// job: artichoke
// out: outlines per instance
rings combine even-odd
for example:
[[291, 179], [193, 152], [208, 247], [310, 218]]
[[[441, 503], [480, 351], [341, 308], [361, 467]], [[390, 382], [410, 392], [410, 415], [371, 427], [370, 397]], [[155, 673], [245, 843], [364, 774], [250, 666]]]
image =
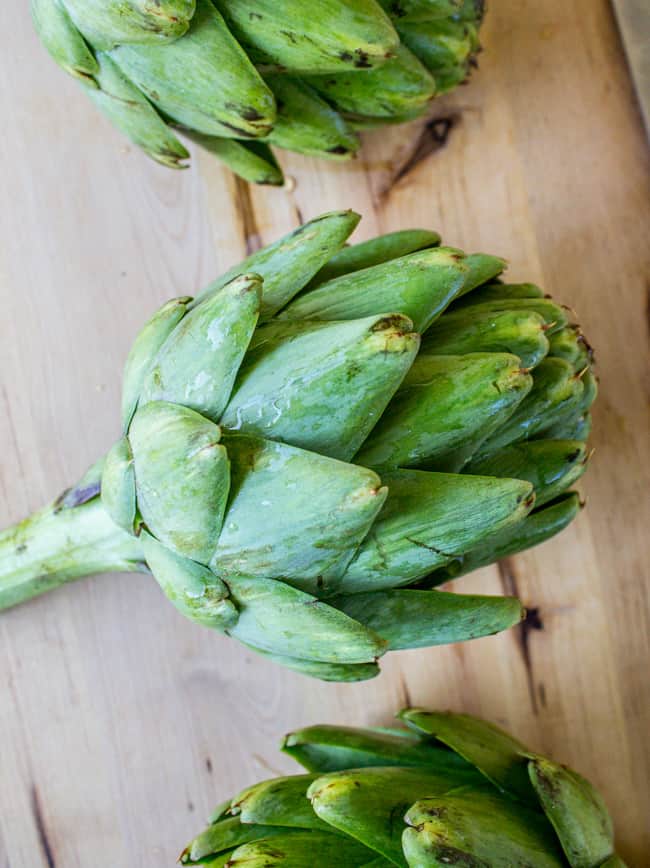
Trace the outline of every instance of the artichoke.
[[560, 868], [625, 868], [615, 853], [611, 820], [599, 792], [578, 773], [530, 750], [495, 725], [467, 715], [410, 708], [397, 715], [409, 729], [358, 729], [318, 725], [287, 735], [282, 748], [310, 773], [277, 778], [253, 785], [217, 809], [205, 830], [182, 852], [180, 863], [222, 866], [303, 868], [307, 865], [378, 868], [397, 866], [416, 868], [456, 865], [472, 868]]
[[329, 0], [318, 3], [318, 16], [306, 0], [36, 0], [31, 0], [33, 19], [42, 42], [56, 62], [85, 86], [89, 95], [122, 132], [158, 162], [171, 167], [183, 167], [190, 155], [172, 130], [177, 127], [251, 183], [283, 184], [283, 175], [270, 146], [332, 159], [347, 159], [360, 147], [356, 128], [407, 121], [424, 113], [433, 97], [465, 81], [479, 49], [478, 32], [483, 13], [483, 0]]
[[585, 469], [589, 411], [596, 389], [588, 346], [563, 309], [530, 284], [502, 284], [503, 259], [441, 246], [437, 233], [411, 229], [344, 247], [359, 217], [348, 211], [324, 214], [242, 262], [197, 296], [172, 299], [156, 312], [136, 338], [125, 366], [122, 411], [123, 435], [107, 455], [53, 504], [0, 536], [0, 607], [7, 607], [71, 579], [101, 571], [150, 570], [175, 606], [195, 621], [233, 636], [254, 650], [305, 674], [335, 681], [371, 678], [384, 651], [447, 643], [495, 633], [520, 621], [523, 611], [518, 599], [454, 594], [434, 589], [449, 579], [549, 538], [569, 523], [580, 507], [577, 494], [567, 490]]

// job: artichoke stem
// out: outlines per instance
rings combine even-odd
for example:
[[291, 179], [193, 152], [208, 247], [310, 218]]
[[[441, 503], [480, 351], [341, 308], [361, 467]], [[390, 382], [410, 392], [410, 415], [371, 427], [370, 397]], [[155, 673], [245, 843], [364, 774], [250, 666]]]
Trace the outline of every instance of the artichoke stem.
[[121, 571], [131, 572], [146, 569], [139, 541], [117, 527], [106, 512], [98, 496], [76, 507], [62, 507], [58, 501], [0, 533], [0, 610], [8, 608], [59, 586], [69, 581], [97, 573]]

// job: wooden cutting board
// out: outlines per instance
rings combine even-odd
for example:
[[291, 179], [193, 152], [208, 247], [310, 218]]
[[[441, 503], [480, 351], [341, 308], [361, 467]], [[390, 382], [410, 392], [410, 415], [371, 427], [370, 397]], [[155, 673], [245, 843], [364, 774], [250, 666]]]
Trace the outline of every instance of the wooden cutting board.
[[533, 614], [522, 628], [461, 646], [393, 654], [385, 659], [381, 678], [357, 686], [325, 685], [285, 671], [182, 619], [146, 576], [99, 577], [0, 615], [0, 865], [13, 868], [168, 867], [217, 802], [249, 782], [292, 767], [276, 750], [278, 739], [290, 728], [318, 721], [383, 724], [406, 702], [476, 712], [510, 728], [529, 745], [583, 771], [602, 789], [616, 819], [621, 854], [633, 866], [647, 865], [650, 848], [650, 725], [647, 542], [646, 294], [649, 277], [649, 156], [616, 24], [607, 0], [492, 0], [480, 69], [471, 84], [435, 105], [435, 123], [393, 129], [369, 137], [361, 159], [343, 166], [283, 155], [291, 184], [282, 190], [248, 189], [207, 156], [197, 154], [192, 170], [176, 174], [153, 164], [132, 148], [99, 116], [78, 87], [55, 68], [32, 34], [26, 3], [2, 5], [0, 180], [0, 369], [3, 408], [0, 417], [0, 524], [16, 520], [54, 496], [111, 443], [118, 433], [119, 370], [138, 327], [156, 306], [172, 295], [192, 293], [259, 243], [274, 239], [320, 211], [351, 206], [365, 214], [358, 238], [410, 225], [438, 228], [449, 244], [502, 254], [510, 260], [512, 279], [536, 281], [576, 309], [597, 353], [602, 393], [595, 410], [594, 457], [582, 489], [588, 504], [577, 522], [553, 543], [457, 582], [458, 590], [490, 593], [517, 592]]

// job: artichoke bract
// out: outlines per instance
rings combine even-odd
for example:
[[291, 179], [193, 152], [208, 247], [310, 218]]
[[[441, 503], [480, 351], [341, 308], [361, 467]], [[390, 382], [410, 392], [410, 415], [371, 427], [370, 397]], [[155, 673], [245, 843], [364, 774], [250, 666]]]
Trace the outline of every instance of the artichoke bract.
[[117, 128], [159, 163], [176, 168], [185, 167], [190, 154], [174, 132], [175, 127], [223, 161], [234, 172], [253, 183], [282, 185], [284, 178], [270, 146], [331, 159], [350, 159], [360, 147], [356, 129], [411, 119], [425, 113], [432, 98], [465, 81], [479, 51], [478, 31], [483, 15], [483, 0], [381, 0], [320, 0], [317, 13], [307, 0], [74, 0], [31, 0], [33, 20], [42, 42], [55, 61], [84, 85], [89, 95]]
[[532, 751], [495, 725], [468, 715], [409, 708], [397, 715], [407, 728], [361, 729], [320, 725], [293, 732], [284, 739], [283, 750], [301, 764], [309, 773], [266, 780], [248, 788], [216, 809], [207, 828], [182, 851], [180, 863], [216, 866], [281, 866], [302, 868], [306, 865], [378, 868], [429, 868], [458, 865], [480, 868], [560, 868], [624, 868], [624, 862], [615, 854], [612, 823], [604, 802], [590, 782], [572, 770]]
[[441, 246], [438, 233], [411, 229], [345, 247], [359, 217], [351, 211], [323, 214], [231, 269], [197, 296], [172, 299], [160, 308], [137, 336], [125, 365], [121, 437], [108, 454], [53, 504], [0, 536], [0, 608], [11, 606], [68, 580], [99, 571], [150, 570], [176, 608], [196, 622], [223, 632], [268, 657], [305, 674], [332, 680], [359, 680], [378, 673], [377, 660], [385, 651], [461, 641], [502, 631], [523, 618], [518, 599], [449, 593], [435, 588], [451, 578], [545, 540], [569, 524], [580, 507], [577, 493], [568, 490], [586, 468], [589, 407], [597, 392], [589, 347], [565, 311], [533, 285], [502, 283], [503, 259]]

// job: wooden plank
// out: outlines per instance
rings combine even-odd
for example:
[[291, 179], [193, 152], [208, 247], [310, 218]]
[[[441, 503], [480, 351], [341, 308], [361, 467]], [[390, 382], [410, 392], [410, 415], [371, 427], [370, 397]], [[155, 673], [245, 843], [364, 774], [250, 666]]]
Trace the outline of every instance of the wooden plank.
[[2, 32], [12, 34], [3, 52], [0, 211], [0, 362], [3, 409], [0, 419], [0, 524], [12, 522], [49, 499], [81, 472], [118, 434], [119, 368], [137, 328], [154, 307], [171, 295], [192, 292], [246, 253], [323, 210], [351, 206], [365, 214], [358, 238], [412, 224], [439, 228], [450, 244], [504, 254], [515, 279], [534, 279], [576, 309], [597, 351], [602, 393], [595, 412], [595, 455], [583, 488], [589, 504], [576, 523], [555, 542], [457, 582], [458, 590], [501, 593], [515, 588], [537, 616], [524, 628], [467, 645], [390, 655], [377, 680], [359, 685], [324, 685], [284, 671], [181, 619], [145, 576], [101, 577], [63, 590], [0, 616], [0, 728], [0, 865], [23, 868], [170, 864], [215, 803], [252, 780], [291, 767], [276, 751], [277, 740], [287, 729], [311, 722], [380, 723], [405, 702], [477, 712], [508, 726], [528, 743], [583, 771], [602, 788], [616, 820], [621, 853], [632, 866], [647, 862], [650, 807], [647, 564], [647, 411], [643, 403], [650, 202], [645, 141], [615, 22], [606, 0], [503, 0], [490, 8], [480, 71], [471, 85], [435, 104], [436, 126], [397, 128], [369, 137], [361, 159], [343, 166], [283, 155], [293, 185], [283, 190], [246, 188], [205, 155], [197, 155], [193, 170], [175, 174], [155, 166], [123, 143], [72, 82], [56, 71], [32, 34], [27, 8], [0, 10]]

